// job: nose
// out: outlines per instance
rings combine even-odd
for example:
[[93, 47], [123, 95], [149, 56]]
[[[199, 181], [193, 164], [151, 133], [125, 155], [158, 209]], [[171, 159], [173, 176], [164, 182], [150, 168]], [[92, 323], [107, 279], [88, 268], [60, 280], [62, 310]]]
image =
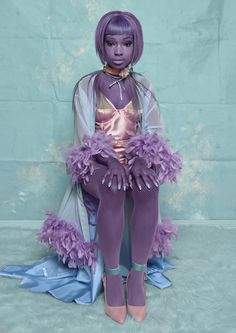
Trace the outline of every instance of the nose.
[[115, 55], [119, 56], [123, 55], [123, 49], [121, 45], [118, 45], [116, 46], [114, 51]]

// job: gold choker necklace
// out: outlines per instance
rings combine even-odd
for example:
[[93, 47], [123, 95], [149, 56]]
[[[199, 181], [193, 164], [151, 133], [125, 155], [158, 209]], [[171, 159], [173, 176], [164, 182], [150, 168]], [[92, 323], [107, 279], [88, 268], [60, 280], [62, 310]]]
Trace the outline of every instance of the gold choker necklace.
[[122, 79], [127, 77], [130, 73], [131, 72], [133, 72], [133, 67], [130, 68], [126, 67], [119, 72], [119, 74], [115, 74], [112, 70], [114, 69], [109, 66], [105, 65], [103, 67], [103, 71], [104, 73], [108, 73], [117, 77], [121, 77]]

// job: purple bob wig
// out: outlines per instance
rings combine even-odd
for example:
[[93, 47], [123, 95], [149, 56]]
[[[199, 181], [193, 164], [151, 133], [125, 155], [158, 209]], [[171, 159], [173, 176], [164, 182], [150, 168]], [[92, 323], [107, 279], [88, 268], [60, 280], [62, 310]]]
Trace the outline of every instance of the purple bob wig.
[[[100, 19], [97, 25], [95, 33], [95, 45], [96, 53], [99, 57], [103, 65], [107, 63], [105, 48], [105, 35], [108, 34], [112, 35], [117, 34], [121, 35], [124, 34], [131, 34], [133, 37], [133, 46], [134, 44], [133, 52], [131, 60], [131, 66], [135, 65], [140, 58], [143, 52], [144, 43], [143, 40], [143, 34], [141, 24], [134, 14], [129, 12], [121, 11], [110, 11], [103, 15]], [[151, 95], [156, 101], [158, 103], [156, 96], [144, 85], [142, 83], [135, 79], [133, 73], [138, 75], [143, 76], [142, 74], [134, 71], [126, 78], [127, 84], [127, 92], [129, 96], [131, 100], [132, 98], [135, 111], [136, 111], [140, 108], [139, 97], [138, 98], [139, 93], [137, 87], [145, 91], [143, 92], [149, 91]], [[73, 102], [74, 100], [75, 93], [80, 80], [81, 80], [88, 75], [90, 76], [89, 81], [95, 76], [94, 85], [94, 89], [96, 96], [99, 100], [101, 96], [101, 92], [100, 87], [102, 83], [103, 79], [103, 69], [99, 69], [81, 77], [79, 81], [75, 85], [73, 93]]]
[[131, 65], [137, 63], [141, 56], [143, 51], [143, 34], [141, 25], [139, 21], [133, 14], [129, 12], [117, 11], [110, 11], [101, 17], [98, 23], [95, 34], [95, 43], [96, 53], [99, 57], [102, 63], [105, 64], [106, 60], [105, 53], [105, 49], [104, 42], [105, 34], [112, 34], [110, 35], [119, 34], [125, 34], [127, 33], [133, 35], [134, 47], [131, 63]]

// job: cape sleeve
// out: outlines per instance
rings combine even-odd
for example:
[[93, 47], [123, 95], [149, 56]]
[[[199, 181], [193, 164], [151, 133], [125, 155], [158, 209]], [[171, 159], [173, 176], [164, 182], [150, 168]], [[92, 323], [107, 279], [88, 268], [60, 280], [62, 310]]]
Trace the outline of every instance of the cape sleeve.
[[143, 124], [143, 131], [148, 133], [151, 134], [155, 132], [161, 135], [164, 131], [164, 127], [162, 117], [160, 110], [160, 106], [158, 100], [156, 96], [155, 90], [153, 86], [150, 81], [143, 77], [141, 81], [142, 83], [145, 87], [147, 89], [146, 94], [143, 98], [144, 100], [144, 108], [145, 108]]
[[148, 168], [154, 169], [157, 174], [159, 184], [171, 182], [176, 182], [176, 178], [181, 172], [183, 162], [182, 161], [182, 157], [179, 152], [174, 150], [170, 145], [168, 139], [164, 138], [164, 129], [159, 103], [156, 97], [155, 91], [153, 85], [145, 78], [143, 76], [141, 82], [147, 90], [142, 96], [143, 106], [143, 115], [141, 131], [131, 138], [126, 145], [125, 149], [125, 153], [128, 160], [129, 170], [131, 169], [136, 158], [141, 157], [145, 159]]
[[89, 93], [87, 78], [78, 81], [74, 88], [73, 93], [72, 107], [74, 114], [74, 140], [73, 147], [66, 150], [66, 169], [68, 174], [71, 174], [73, 186], [81, 181], [85, 182], [89, 180], [88, 175], [94, 173], [94, 167], [93, 162], [94, 160], [93, 156], [99, 154], [106, 159], [110, 156], [116, 158], [117, 156], [113, 148], [113, 136], [108, 134], [103, 130], [94, 131], [94, 124], [90, 124], [92, 116], [91, 115], [93, 111], [91, 108], [91, 103]]

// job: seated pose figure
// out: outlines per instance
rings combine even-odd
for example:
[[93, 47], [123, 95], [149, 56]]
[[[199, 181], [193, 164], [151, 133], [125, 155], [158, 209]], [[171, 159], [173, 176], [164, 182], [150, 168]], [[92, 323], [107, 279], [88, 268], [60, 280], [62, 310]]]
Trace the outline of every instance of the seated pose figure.
[[[161, 221], [159, 203], [159, 188], [161, 184], [175, 181], [182, 168], [181, 156], [171, 148], [164, 138], [159, 106], [151, 84], [142, 74], [134, 72], [133, 65], [140, 59], [143, 49], [143, 37], [141, 25], [137, 18], [129, 12], [111, 11], [102, 16], [97, 26], [95, 37], [96, 50], [104, 68], [84, 76], [75, 84], [73, 98], [74, 124], [74, 143], [72, 148], [66, 150], [66, 163], [67, 173], [71, 175], [71, 180], [58, 213], [47, 211], [48, 217], [38, 234], [38, 238], [56, 251], [58, 261], [52, 256], [32, 265], [30, 273], [26, 268], [18, 270], [18, 276], [28, 273], [25, 287], [33, 287], [32, 291], [47, 291], [56, 297], [65, 301], [74, 300], [81, 304], [88, 303], [95, 300], [100, 290], [100, 282], [103, 282], [105, 301], [104, 310], [106, 314], [118, 323], [123, 323], [128, 312], [134, 319], [140, 321], [144, 319], [147, 313], [146, 297], [144, 285], [144, 281], [162, 288], [170, 285], [169, 280], [163, 276], [166, 284], [156, 274], [173, 267], [163, 257], [169, 254], [171, 248], [170, 237], [177, 234], [177, 227], [167, 218]], [[65, 284], [52, 277], [58, 277], [59, 263], [61, 272], [68, 278]], [[132, 203], [131, 218], [127, 218], [127, 200]], [[126, 276], [127, 306], [123, 286], [123, 276]], [[12, 275], [12, 271], [5, 270], [5, 275]], [[48, 272], [43, 276], [39, 274], [42, 270]], [[128, 274], [121, 270], [121, 266], [127, 269]], [[66, 285], [70, 292], [68, 297]], [[89, 294], [91, 299], [85, 301]], [[162, 268], [158, 270], [161, 261]]]

